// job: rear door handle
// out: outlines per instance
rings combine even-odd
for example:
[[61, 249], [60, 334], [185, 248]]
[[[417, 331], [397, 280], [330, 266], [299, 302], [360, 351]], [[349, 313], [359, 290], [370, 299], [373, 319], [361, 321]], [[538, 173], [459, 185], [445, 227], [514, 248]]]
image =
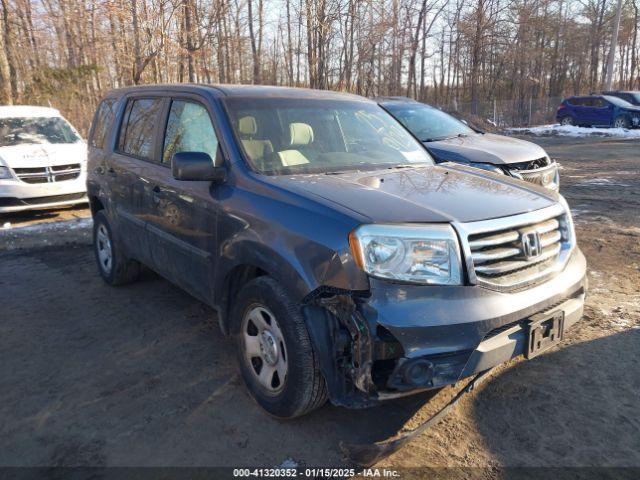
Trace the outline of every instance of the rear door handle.
[[156, 204], [160, 203], [161, 199], [160, 193], [161, 195], [162, 189], [157, 185], [155, 185], [152, 190], [152, 192], [153, 202]]

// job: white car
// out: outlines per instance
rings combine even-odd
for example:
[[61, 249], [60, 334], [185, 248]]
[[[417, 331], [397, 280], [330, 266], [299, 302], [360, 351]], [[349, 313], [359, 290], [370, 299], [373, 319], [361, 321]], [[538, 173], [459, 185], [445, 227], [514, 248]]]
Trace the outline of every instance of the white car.
[[0, 106], [0, 213], [65, 206], [87, 202], [86, 191], [86, 168], [87, 146], [77, 131], [63, 118], [58, 110], [52, 108], [29, 106]]

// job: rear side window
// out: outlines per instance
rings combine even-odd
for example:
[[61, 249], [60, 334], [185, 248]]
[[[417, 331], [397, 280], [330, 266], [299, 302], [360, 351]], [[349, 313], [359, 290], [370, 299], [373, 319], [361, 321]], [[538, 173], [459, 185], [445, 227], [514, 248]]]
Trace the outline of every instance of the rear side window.
[[146, 159], [152, 159], [154, 146], [153, 144], [155, 128], [159, 119], [162, 103], [162, 99], [158, 98], [151, 99], [147, 98], [145, 99], [135, 99], [129, 100], [125, 112], [119, 135], [119, 150], [126, 154]]
[[208, 113], [205, 107], [197, 103], [177, 100], [172, 102], [167, 124], [164, 142], [163, 157], [162, 162], [169, 165], [174, 154], [180, 152], [201, 152], [209, 154], [211, 158], [215, 160], [218, 141]]
[[574, 106], [588, 106], [590, 103], [589, 99], [582, 97], [580, 98], [574, 98], [569, 100], [569, 103]]
[[114, 117], [114, 110], [115, 100], [111, 99], [103, 100], [98, 107], [95, 118], [91, 137], [89, 140], [90, 145], [96, 148], [103, 149], [105, 145], [107, 135]]

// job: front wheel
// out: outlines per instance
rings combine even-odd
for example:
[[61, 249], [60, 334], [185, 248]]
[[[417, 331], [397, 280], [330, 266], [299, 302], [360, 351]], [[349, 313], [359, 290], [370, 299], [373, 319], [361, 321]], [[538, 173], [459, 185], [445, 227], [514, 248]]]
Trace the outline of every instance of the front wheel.
[[238, 358], [243, 378], [251, 395], [264, 410], [277, 417], [290, 418], [303, 415], [323, 405], [327, 398], [326, 386], [313, 350], [299, 304], [292, 300], [284, 288], [271, 277], [263, 276], [252, 280], [243, 287], [236, 298], [231, 311], [232, 330], [236, 342]]
[[574, 124], [572, 117], [568, 116], [564, 116], [566, 117], [561, 118], [560, 123], [565, 126]]
[[614, 121], [614, 128], [629, 128], [630, 124], [627, 118], [623, 116], [618, 116]]

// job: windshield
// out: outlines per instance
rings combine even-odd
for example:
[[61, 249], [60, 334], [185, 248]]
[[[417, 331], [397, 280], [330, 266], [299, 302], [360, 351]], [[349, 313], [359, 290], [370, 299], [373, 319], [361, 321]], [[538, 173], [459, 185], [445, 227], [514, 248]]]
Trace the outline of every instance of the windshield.
[[435, 141], [460, 136], [469, 135], [475, 133], [472, 129], [460, 121], [448, 114], [434, 108], [415, 103], [416, 104], [385, 104], [384, 108], [400, 121], [404, 126], [423, 142]]
[[349, 170], [366, 170], [418, 163], [434, 164], [422, 145], [376, 104], [356, 101], [341, 101], [306, 99], [241, 98], [233, 97], [224, 99], [234, 131], [247, 157], [255, 168], [266, 174], [327, 173]]
[[66, 144], [79, 142], [81, 139], [74, 129], [63, 118], [57, 117], [17, 117], [13, 118], [0, 118], [0, 147], [28, 144]]

